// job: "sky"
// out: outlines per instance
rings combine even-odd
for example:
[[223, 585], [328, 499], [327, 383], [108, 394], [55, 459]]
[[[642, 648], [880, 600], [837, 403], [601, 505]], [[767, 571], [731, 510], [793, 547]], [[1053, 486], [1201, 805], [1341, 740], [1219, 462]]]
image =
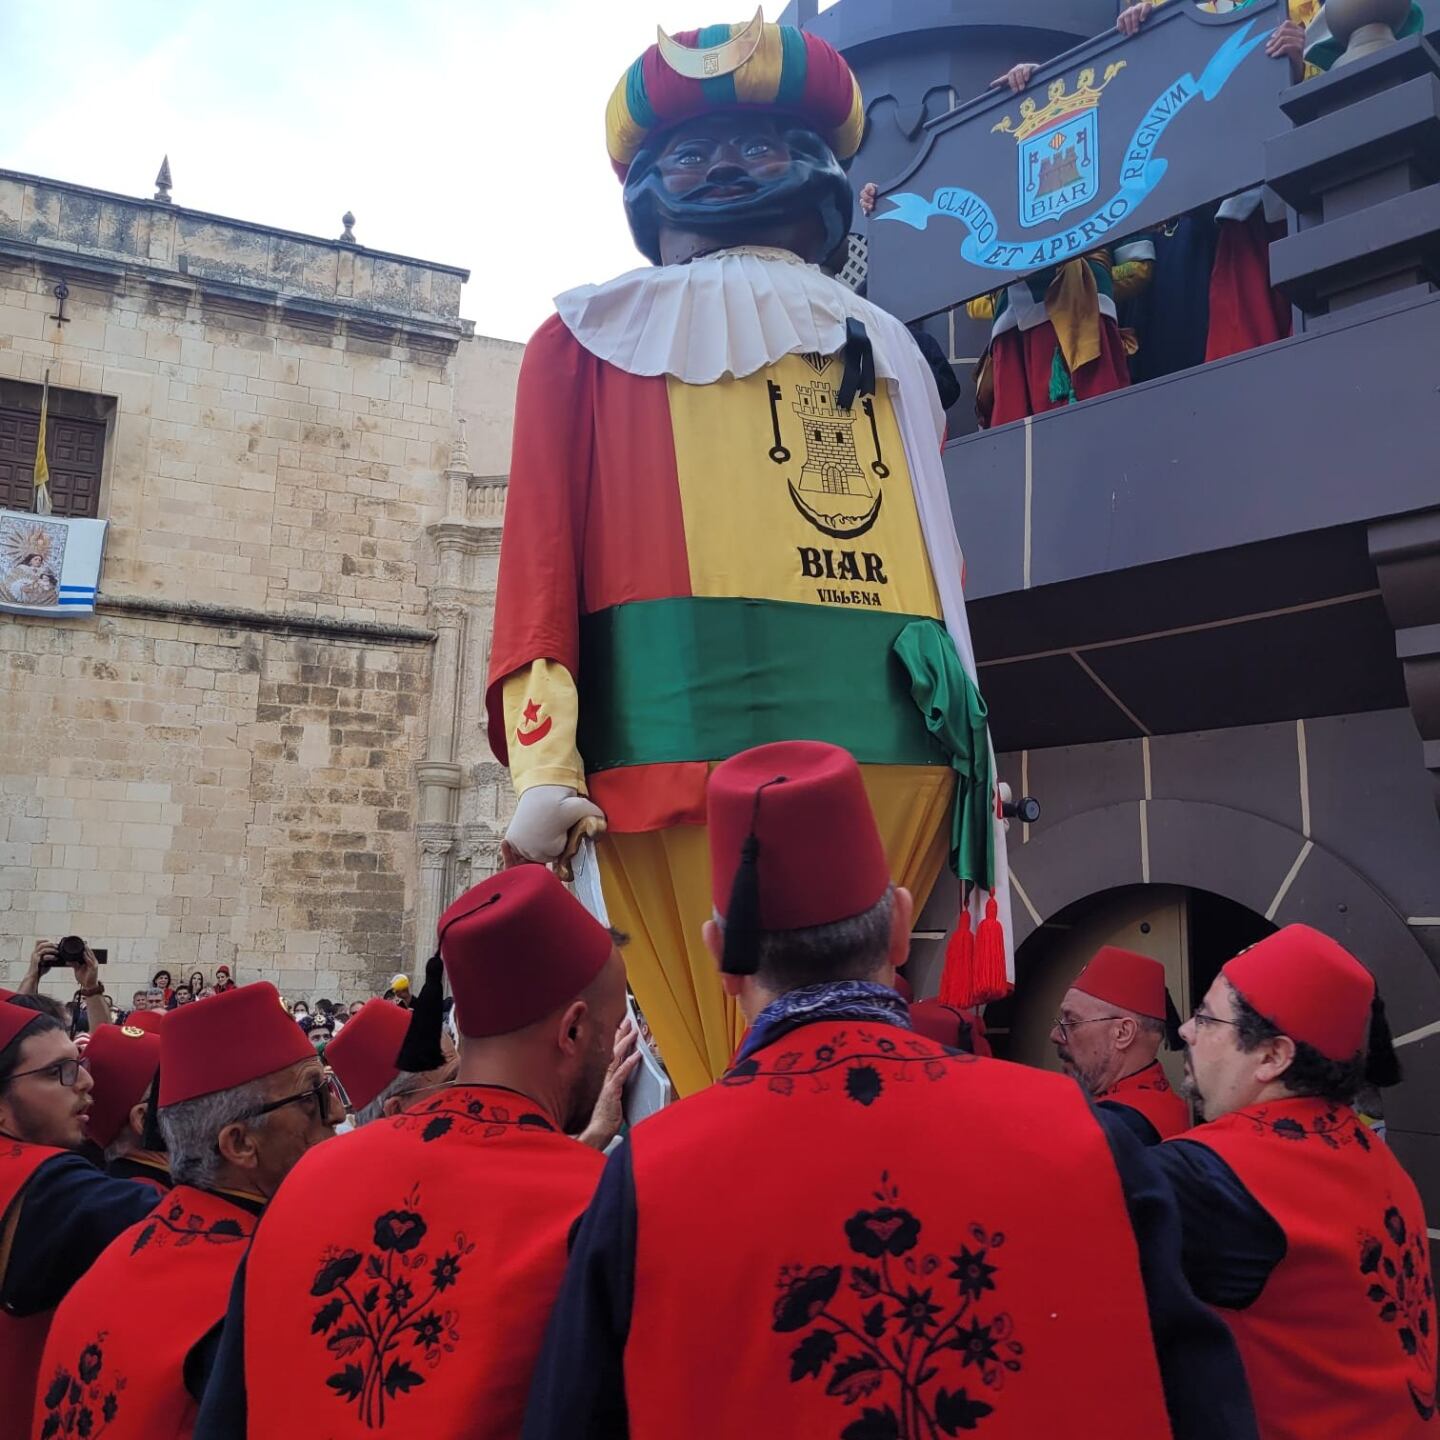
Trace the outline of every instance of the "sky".
[[[293, 0], [66, 0], [62, 24], [53, 0], [0, 0], [0, 167], [148, 198], [163, 155], [169, 155], [176, 204], [310, 234], [336, 238], [350, 209], [360, 244], [471, 269], [461, 308], [480, 333], [523, 341], [550, 312], [552, 295], [580, 283], [600, 281], [644, 263], [633, 247], [604, 145], [603, 112], [616, 80], [662, 25], [671, 31], [744, 16], [747, 0], [696, 7], [696, 0]], [[767, 18], [778, 16], [783, 0], [766, 0]]]

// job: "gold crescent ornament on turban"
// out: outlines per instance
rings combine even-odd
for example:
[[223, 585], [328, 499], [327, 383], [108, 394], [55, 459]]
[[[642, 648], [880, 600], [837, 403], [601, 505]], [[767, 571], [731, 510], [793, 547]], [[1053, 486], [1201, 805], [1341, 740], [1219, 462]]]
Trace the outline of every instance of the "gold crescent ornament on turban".
[[760, 45], [764, 32], [763, 8], [758, 8], [752, 20], [741, 32], [714, 46], [692, 48], [675, 41], [657, 26], [657, 39], [660, 56], [669, 68], [683, 77], [696, 80], [710, 79], [734, 73], [750, 60]]

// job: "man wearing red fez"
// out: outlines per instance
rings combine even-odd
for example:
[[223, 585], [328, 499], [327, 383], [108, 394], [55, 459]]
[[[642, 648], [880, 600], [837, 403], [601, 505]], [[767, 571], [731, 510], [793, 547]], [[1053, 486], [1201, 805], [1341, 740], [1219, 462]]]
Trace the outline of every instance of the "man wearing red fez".
[[154, 1085], [159, 1067], [160, 1043], [158, 1032], [151, 1032], [128, 1023], [104, 1025], [95, 1030], [84, 1057], [94, 1085], [87, 1127], [88, 1139], [103, 1151], [106, 1174], [146, 1185], [162, 1194], [170, 1188], [168, 1161], [156, 1120]]
[[403, 1072], [396, 1063], [410, 1023], [410, 1012], [380, 998], [372, 998], [344, 1024], [339, 1034], [325, 1048], [325, 1062], [333, 1068], [349, 1097], [355, 1129], [405, 1106], [409, 1095], [452, 1078], [454, 1063], [446, 1062], [432, 1074]]
[[1394, 1085], [1401, 1077], [1375, 982], [1370, 973], [1334, 940], [1303, 925], [1290, 925], [1228, 962], [1181, 1033], [1187, 1045], [1187, 1079], [1208, 1122], [1150, 1151], [1172, 1186], [1183, 1216], [1185, 1268], [1197, 1293], [1227, 1319], [1238, 1342], [1255, 1399], [1262, 1440], [1312, 1440], [1324, 1436], [1408, 1440], [1436, 1434], [1436, 1316], [1426, 1223], [1416, 1187], [1389, 1150], [1358, 1117], [1351, 1103], [1361, 1084]]
[[24, 1440], [28, 1436], [38, 1368], [55, 1307], [112, 1240], [156, 1204], [153, 1190], [105, 1176], [77, 1152], [86, 1139], [93, 1081], [64, 1027], [24, 995], [0, 1002], [0, 1440]]
[[1157, 1056], [1162, 1041], [1178, 1048], [1178, 1016], [1166, 987], [1164, 966], [1158, 960], [1108, 945], [1099, 950], [1068, 989], [1049, 1037], [1067, 1074], [1073, 1075], [1096, 1101], [1113, 1107], [1130, 1123], [1144, 1144], [1153, 1145], [1189, 1128], [1189, 1113], [1184, 1101], [1172, 1089]]
[[649, 264], [610, 281], [568, 291], [527, 347], [520, 378], [486, 706], [491, 748], [509, 768], [519, 803], [505, 839], [509, 856], [550, 863], [603, 823], [597, 849], [606, 918], [632, 938], [626, 956], [633, 987], [680, 1094], [699, 1090], [723, 1072], [744, 1027], [689, 919], [707, 907], [710, 861], [705, 821], [705, 780], [712, 764], [763, 741], [820, 736], [856, 754], [895, 877], [923, 903], [947, 861], [970, 895], [964, 935], [1003, 995], [1009, 896], [984, 703], [979, 694], [961, 583], [963, 564], [940, 455], [945, 422], [929, 367], [905, 327], [826, 272], [826, 263], [846, 253], [853, 198], [846, 172], [866, 123], [860, 89], [846, 61], [817, 34], [753, 20], [661, 36], [622, 75], [606, 108], [606, 142], [634, 239]]
[[714, 917], [703, 930], [724, 986], [752, 1024], [744, 1045], [719, 1083], [642, 1121], [612, 1156], [578, 1234], [532, 1389], [525, 1440], [626, 1436], [716, 1440], [745, 1435], [927, 1440], [974, 1430], [990, 1436], [1253, 1436], [1249, 1402], [1235, 1346], [1180, 1277], [1176, 1213], [1122, 1124], [1109, 1137], [1084, 1097], [1063, 1077], [954, 1051], [914, 1033], [891, 976], [907, 950], [913, 898], [892, 879], [856, 761], [833, 745], [798, 741], [759, 746], [717, 766], [708, 787]]
[[299, 1166], [261, 1226], [232, 1299], [217, 1374], [196, 1431], [199, 1440], [305, 1434], [337, 1439], [383, 1433], [432, 1439], [513, 1440], [520, 1432], [529, 1378], [565, 1263], [568, 1236], [590, 1198], [603, 1163], [599, 1152], [568, 1137], [586, 1124], [603, 1084], [625, 1005], [625, 970], [613, 938], [544, 866], [526, 865], [506, 871], [463, 894], [439, 920], [439, 954], [430, 961], [399, 1064], [416, 1072], [438, 1065], [443, 975], [449, 979], [461, 1041], [456, 1082], [328, 1147]]
[[[175, 1186], [147, 1218], [118, 1237], [60, 1305], [50, 1330], [38, 1378], [32, 1437], [89, 1433], [115, 1440], [178, 1440], [191, 1435], [234, 1275], [262, 1209], [303, 1153], [330, 1135], [343, 1114], [343, 1097], [304, 1036], [280, 1008], [275, 987], [261, 981], [171, 1013], [161, 1033], [158, 1115]], [[77, 1417], [82, 1410], [91, 1414], [87, 1430]]]

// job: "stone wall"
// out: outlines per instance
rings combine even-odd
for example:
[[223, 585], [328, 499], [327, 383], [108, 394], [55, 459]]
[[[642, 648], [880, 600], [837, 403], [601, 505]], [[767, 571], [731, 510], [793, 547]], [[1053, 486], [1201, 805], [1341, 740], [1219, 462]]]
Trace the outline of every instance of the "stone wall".
[[[519, 346], [473, 336], [458, 316], [459, 272], [339, 245], [0, 173], [0, 377], [12, 397], [50, 376], [56, 406], [102, 398], [109, 421], [100, 515], [110, 521], [97, 615], [61, 621], [0, 615], [0, 966], [0, 984], [16, 981], [36, 938], [74, 932], [110, 949], [109, 989], [124, 998], [159, 965], [175, 975], [229, 963], [241, 979], [272, 978], [288, 993], [361, 997], [412, 965], [417, 946], [419, 768], [437, 753], [460, 766], [447, 819], [474, 827], [506, 806], [492, 775], [480, 797], [470, 796], [484, 753], [475, 665], [483, 666], [494, 559], [498, 537]], [[436, 678], [437, 527], [448, 519], [461, 549], [486, 551], [489, 577], [460, 574], [442, 599], [466, 637]], [[390, 278], [383, 293], [339, 294], [336, 277], [345, 273]], [[447, 849], [438, 902], [470, 873]], [[54, 323], [56, 279], [68, 284], [67, 325]]]

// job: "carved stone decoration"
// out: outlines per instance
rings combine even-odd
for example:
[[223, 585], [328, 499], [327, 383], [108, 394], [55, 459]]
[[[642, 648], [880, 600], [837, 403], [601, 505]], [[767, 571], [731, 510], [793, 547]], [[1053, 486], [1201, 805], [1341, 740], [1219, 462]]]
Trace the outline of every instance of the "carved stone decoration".
[[419, 851], [419, 880], [416, 916], [416, 956], [414, 972], [417, 979], [422, 978], [424, 962], [433, 953], [438, 922], [445, 907], [448, 890], [446, 882], [447, 861], [455, 843], [454, 827], [447, 824], [422, 824], [416, 828]]
[[467, 435], [467, 421], [462, 414], [458, 419], [457, 433], [452, 448], [448, 470], [452, 472], [462, 473], [468, 475], [470, 471], [470, 459]]
[[356, 218], [352, 212], [347, 210], [342, 217], [343, 232], [339, 239], [340, 243], [353, 244], [358, 244], [353, 228], [356, 222]]
[[163, 157], [161, 166], [155, 179], [156, 191], [153, 197], [154, 201], [167, 204], [172, 203], [171, 189], [172, 181], [170, 165], [167, 154]]
[[1411, 711], [1422, 740], [1424, 763], [1431, 775], [1436, 806], [1440, 812], [1440, 508], [1374, 524], [1369, 528], [1369, 553], [1375, 564], [1386, 609], [1396, 631], [1396, 652], [1401, 662]]

